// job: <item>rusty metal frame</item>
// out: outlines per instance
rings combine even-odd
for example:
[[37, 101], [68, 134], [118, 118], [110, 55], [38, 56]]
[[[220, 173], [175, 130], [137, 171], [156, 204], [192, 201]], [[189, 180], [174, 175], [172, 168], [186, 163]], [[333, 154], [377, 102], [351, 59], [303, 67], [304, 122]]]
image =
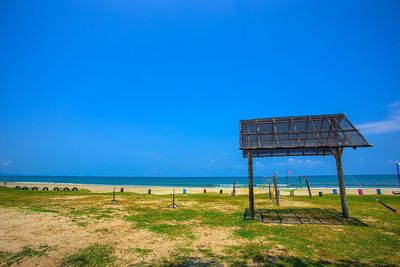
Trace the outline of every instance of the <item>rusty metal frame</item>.
[[[290, 117], [282, 117], [248, 120], [240, 120], [240, 149], [243, 150], [243, 156], [247, 157], [248, 151], [252, 151], [254, 157], [291, 156], [332, 155], [332, 149], [348, 147], [356, 148], [359, 147], [368, 147], [372, 146], [367, 141], [348, 119], [346, 115], [342, 114], [327, 114], [323, 115], [302, 116]], [[267, 131], [260, 130], [260, 126], [267, 123], [272, 129]], [[346, 123], [350, 127], [345, 129], [342, 127], [341, 122]], [[304, 127], [298, 128], [298, 123], [302, 123]], [[277, 125], [282, 126], [281, 123], [288, 124], [278, 128]], [[316, 123], [320, 123], [319, 127], [316, 127]], [[247, 131], [243, 132], [246, 126]], [[250, 128], [254, 126], [254, 130]], [[264, 135], [264, 139], [260, 138]], [[294, 139], [293, 135], [297, 136]]]

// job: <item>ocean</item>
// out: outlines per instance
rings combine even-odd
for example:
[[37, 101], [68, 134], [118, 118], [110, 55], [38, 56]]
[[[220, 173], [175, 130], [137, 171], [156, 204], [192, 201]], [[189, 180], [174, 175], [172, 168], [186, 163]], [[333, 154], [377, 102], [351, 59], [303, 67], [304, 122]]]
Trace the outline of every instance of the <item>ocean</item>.
[[[85, 184], [127, 186], [128, 185], [151, 186], [186, 187], [231, 187], [234, 181], [240, 186], [247, 186], [247, 177], [140, 177], [98, 176], [7, 176], [1, 175], [0, 182], [24, 182], [47, 183], [58, 183]], [[351, 188], [355, 188], [362, 187], [366, 188], [371, 187], [399, 187], [399, 183], [397, 175], [374, 175], [359, 175], [345, 176], [346, 187]], [[327, 188], [338, 187], [337, 176], [333, 175], [315, 175], [311, 176], [307, 176], [311, 187], [315, 187]], [[290, 176], [288, 177], [277, 177], [277, 182], [280, 187], [305, 187], [304, 179], [298, 176]], [[260, 186], [268, 180], [259, 176], [254, 177], [255, 186]]]

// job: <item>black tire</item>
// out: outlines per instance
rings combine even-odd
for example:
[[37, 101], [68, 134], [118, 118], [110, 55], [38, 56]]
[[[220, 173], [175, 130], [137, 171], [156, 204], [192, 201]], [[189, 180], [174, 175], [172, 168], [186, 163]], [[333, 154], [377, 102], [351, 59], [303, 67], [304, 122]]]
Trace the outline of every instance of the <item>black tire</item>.
[[18, 190], [22, 188], [20, 186], [16, 186], [15, 189], [19, 189]]
[[24, 186], [23, 188], [22, 186], [22, 190], [28, 190], [28, 187]]
[[33, 192], [34, 191], [37, 191], [38, 189], [38, 187], [32, 187]]
[[59, 191], [59, 188], [58, 187], [54, 187], [53, 190], [54, 191]]
[[69, 191], [69, 189], [70, 188], [66, 187], [62, 190], [67, 191]]
[[49, 187], [45, 187], [41, 190], [46, 191], [50, 190], [47, 188]]
[[77, 187], [73, 187], [72, 190], [73, 191], [78, 191], [78, 188]]

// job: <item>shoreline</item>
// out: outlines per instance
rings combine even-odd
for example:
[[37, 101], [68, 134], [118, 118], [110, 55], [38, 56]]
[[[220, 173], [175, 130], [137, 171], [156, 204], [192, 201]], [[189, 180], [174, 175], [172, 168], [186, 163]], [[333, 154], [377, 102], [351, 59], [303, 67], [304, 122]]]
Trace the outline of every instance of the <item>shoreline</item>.
[[[26, 186], [30, 189], [34, 186], [39, 188], [40, 191], [44, 187], [48, 187], [50, 191], [55, 187], [59, 187], [61, 190], [66, 187], [70, 189], [77, 186], [78, 190], [85, 189], [95, 193], [108, 193], [113, 192], [115, 186], [116, 192], [120, 192], [122, 187], [125, 192], [129, 192], [143, 194], [148, 194], [148, 189], [151, 189], [151, 193], [157, 195], [171, 195], [174, 189], [176, 194], [183, 194], [183, 190], [186, 189], [186, 193], [189, 194], [204, 193], [204, 189], [208, 193], [220, 193], [220, 189], [225, 194], [231, 194], [232, 190], [232, 186], [228, 187], [205, 187], [165, 186], [134, 185], [106, 185], [94, 184], [72, 183], [60, 183], [38, 182], [7, 182], [7, 188], [14, 188], [17, 186]], [[398, 191], [399, 187], [346, 187], [346, 193], [352, 195], [358, 195], [358, 189], [362, 189], [364, 194], [377, 194], [376, 188], [380, 188], [383, 195], [392, 195], [392, 191]], [[333, 194], [333, 189], [337, 189], [337, 187], [311, 187], [311, 191], [313, 195], [318, 195], [319, 191], [325, 194]], [[308, 195], [308, 191], [307, 188], [299, 188], [294, 191], [294, 195]], [[255, 186], [254, 193], [259, 194], [268, 194], [268, 189], [261, 189]], [[236, 194], [247, 194], [248, 192], [247, 188], [236, 188]], [[290, 195], [290, 194], [285, 187], [284, 189], [279, 191], [281, 195]], [[0, 185], [3, 187], [3, 183]]]

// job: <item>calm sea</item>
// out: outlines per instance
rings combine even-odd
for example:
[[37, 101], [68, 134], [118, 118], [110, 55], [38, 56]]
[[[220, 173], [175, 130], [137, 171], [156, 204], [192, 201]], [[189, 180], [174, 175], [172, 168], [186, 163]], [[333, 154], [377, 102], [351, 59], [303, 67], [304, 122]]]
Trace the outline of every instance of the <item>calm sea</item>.
[[[126, 177], [92, 176], [0, 176], [0, 181], [15, 182], [73, 183], [95, 184], [102, 185], [130, 185], [153, 186], [186, 187], [222, 187], [231, 186], [235, 180], [238, 185], [247, 185], [247, 177]], [[396, 175], [354, 175], [352, 176], [345, 176], [346, 187], [399, 187], [398, 179]], [[310, 183], [311, 187], [337, 187], [337, 176], [331, 175], [307, 176]], [[279, 185], [285, 187], [289, 185], [289, 187], [305, 186], [304, 180], [296, 176], [278, 177], [277, 181]], [[260, 177], [254, 177], [255, 184], [258, 186], [267, 180]]]

